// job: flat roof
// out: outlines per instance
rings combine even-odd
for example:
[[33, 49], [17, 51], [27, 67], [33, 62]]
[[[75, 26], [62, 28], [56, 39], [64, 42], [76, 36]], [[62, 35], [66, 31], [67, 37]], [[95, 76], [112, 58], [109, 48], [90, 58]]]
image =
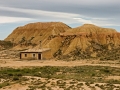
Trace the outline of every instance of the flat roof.
[[25, 53], [30, 52], [28, 53], [37, 52], [43, 52], [51, 50], [50, 48], [43, 48], [41, 49], [30, 49], [23, 51], [20, 52], [23, 53], [21, 52]]

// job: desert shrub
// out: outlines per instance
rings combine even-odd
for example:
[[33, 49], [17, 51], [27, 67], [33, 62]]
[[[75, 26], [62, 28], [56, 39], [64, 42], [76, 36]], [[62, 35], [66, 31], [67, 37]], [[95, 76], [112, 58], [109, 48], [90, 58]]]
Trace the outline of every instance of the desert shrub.
[[83, 83], [79, 83], [75, 86], [79, 88], [84, 85]]
[[120, 80], [117, 80], [111, 79], [107, 81], [107, 83], [112, 84], [120, 84]]
[[11, 73], [9, 73], [8, 76], [10, 76], [10, 77], [14, 75]]
[[103, 90], [105, 89], [104, 85], [99, 85], [99, 87]]
[[36, 90], [36, 86], [27, 86], [30, 88], [26, 90]]
[[6, 86], [7, 86], [11, 85], [7, 82], [2, 83], [0, 84], [0, 88], [2, 88]]
[[99, 84], [95, 84], [95, 86], [99, 87]]
[[85, 84], [88, 86], [90, 86], [90, 83], [86, 82]]
[[2, 46], [6, 49], [11, 48], [13, 45], [13, 43], [9, 41], [4, 41], [0, 40], [0, 45]]
[[107, 69], [102, 70], [106, 73], [110, 73], [111, 72]]
[[13, 76], [13, 81], [15, 81], [19, 80], [19, 77], [15, 76], [14, 78]]

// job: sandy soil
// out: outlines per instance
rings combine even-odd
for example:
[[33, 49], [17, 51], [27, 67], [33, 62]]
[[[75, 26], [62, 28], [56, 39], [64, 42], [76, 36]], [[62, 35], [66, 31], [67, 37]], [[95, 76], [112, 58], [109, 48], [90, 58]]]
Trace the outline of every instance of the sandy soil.
[[[61, 89], [57, 83], [57, 81], [65, 82], [65, 84], [66, 82], [65, 87], [69, 88], [67, 87], [74, 86], [74, 89], [75, 90], [104, 90], [102, 89], [98, 86], [95, 85], [98, 84], [101, 86], [104, 85], [102, 86], [107, 86], [107, 83], [95, 83], [88, 85], [87, 86], [86, 82], [81, 82], [73, 80], [68, 80], [54, 79], [49, 79], [37, 77], [25, 76], [25, 77], [29, 79], [29, 80], [22, 83], [18, 83], [8, 86], [5, 87], [0, 89], [0, 90], [64, 90], [62, 87]], [[37, 82], [38, 84], [40, 82], [42, 83], [40, 84], [39, 85], [43, 85], [41, 84], [43, 83], [46, 83], [46, 87], [51, 87], [51, 89], [46, 89], [48, 88], [44, 89], [39, 88], [35, 89], [28, 89], [30, 85], [31, 86], [38, 85]], [[114, 87], [120, 86], [120, 84], [113, 84]], [[80, 83], [84, 84], [80, 86], [79, 89], [78, 88], [78, 86], [76, 85], [80, 84]], [[112, 90], [120, 90], [120, 88], [115, 88]], [[72, 84], [70, 82], [76, 82]], [[69, 90], [73, 90], [73, 89], [71, 89]]]
[[[37, 66], [82, 66], [86, 65], [97, 66], [107, 66], [116, 67], [120, 68], [120, 61], [108, 61], [110, 62], [106, 61], [92, 60], [84, 60], [68, 61], [52, 60], [25, 60], [13, 59], [15, 60], [11, 59], [0, 59], [0, 67], [7, 67], [20, 68], [24, 67]], [[25, 90], [27, 89], [29, 85], [22, 85], [18, 83], [11, 85], [0, 89], [1, 90]], [[85, 81], [84, 84], [80, 90], [92, 90], [88, 85], [87, 87], [85, 84]], [[120, 79], [120, 76], [109, 76], [111, 77], [107, 77], [107, 79]], [[91, 87], [94, 86], [96, 88], [92, 89], [94, 90], [103, 90], [101, 89], [94, 84], [94, 85], [91, 85]], [[52, 90], [64, 90], [57, 87], [53, 87]], [[37, 90], [41, 90], [43, 89], [39, 89]], [[50, 81], [53, 82], [53, 80]], [[42, 81], [44, 81], [43, 79]], [[67, 80], [66, 82], [68, 82]], [[118, 86], [120, 86], [119, 84]]]
[[110, 61], [108, 62], [96, 60], [81, 60], [71, 61], [67, 61], [53, 60], [25, 60], [13, 59], [15, 60], [11, 59], [0, 59], [0, 67], [12, 67], [17, 68], [21, 67], [34, 66], [81, 66], [85, 65], [98, 66], [107, 66], [116, 67], [120, 68], [120, 61]]

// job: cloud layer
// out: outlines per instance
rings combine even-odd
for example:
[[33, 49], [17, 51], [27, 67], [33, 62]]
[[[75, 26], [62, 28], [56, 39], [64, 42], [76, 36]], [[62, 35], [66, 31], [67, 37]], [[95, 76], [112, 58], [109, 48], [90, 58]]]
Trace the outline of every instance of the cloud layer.
[[[0, 0], [0, 24], [11, 23], [31, 22], [55, 21], [59, 21], [64, 22], [69, 25], [74, 26], [76, 23], [76, 25], [80, 25], [85, 23], [89, 23], [94, 24], [100, 26], [113, 27], [113, 28], [117, 27], [117, 29], [120, 25], [120, 4], [120, 0], [23, 0]], [[14, 25], [13, 23], [12, 25]]]

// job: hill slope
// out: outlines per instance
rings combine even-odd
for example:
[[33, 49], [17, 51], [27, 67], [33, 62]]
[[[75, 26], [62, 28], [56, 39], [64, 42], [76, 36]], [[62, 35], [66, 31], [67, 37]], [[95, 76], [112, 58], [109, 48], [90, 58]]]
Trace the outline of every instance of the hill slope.
[[40, 41], [42, 41], [43, 45], [47, 40], [48, 39], [49, 39], [53, 36], [57, 35], [62, 32], [64, 32], [68, 29], [70, 29], [70, 27], [65, 24], [61, 22], [40, 22], [36, 23], [31, 23], [21, 27], [17, 27], [5, 40], [5, 41], [9, 41], [13, 42], [17, 44], [30, 43], [39, 44]]
[[42, 23], [38, 22], [40, 23], [31, 23], [21, 27], [16, 28], [5, 40], [6, 41], [11, 41], [16, 44], [15, 49], [18, 48], [39, 48], [40, 44], [40, 40], [41, 41], [43, 42], [41, 43], [43, 48], [51, 48], [52, 53], [55, 58], [62, 59], [88, 59], [92, 58], [109, 59], [119, 59], [120, 57], [120, 32], [119, 34], [116, 30], [107, 28], [103, 28], [90, 24], [85, 24], [82, 26], [74, 28], [71, 28], [67, 25], [63, 23], [59, 22], [52, 22]]
[[[51, 48], [52, 48], [53, 54], [56, 57], [60, 59], [70, 58], [73, 59], [81, 59], [98, 58], [105, 58], [112, 59], [110, 58], [116, 59], [118, 59], [120, 56], [118, 49], [120, 48], [120, 33], [113, 29], [103, 28], [93, 25], [89, 24], [85, 24], [85, 25], [76, 28], [70, 29], [69, 29], [65, 32], [64, 33], [60, 33], [60, 36], [56, 37], [49, 42], [47, 46]], [[115, 55], [117, 55], [116, 58], [115, 57]], [[111, 53], [115, 52], [114, 53], [114, 54]]]

